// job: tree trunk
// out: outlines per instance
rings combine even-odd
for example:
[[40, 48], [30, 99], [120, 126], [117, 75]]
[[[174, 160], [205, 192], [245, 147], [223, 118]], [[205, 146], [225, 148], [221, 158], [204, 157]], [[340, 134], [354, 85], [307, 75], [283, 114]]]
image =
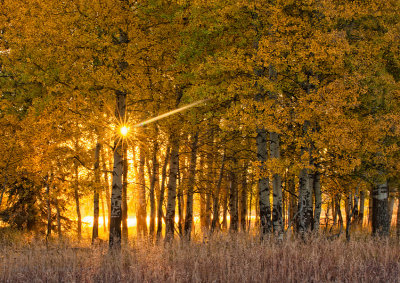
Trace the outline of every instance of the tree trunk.
[[352, 221], [354, 222], [358, 222], [359, 216], [359, 194], [360, 196], [359, 186], [357, 186], [357, 188], [353, 198], [353, 209], [354, 213], [352, 217]]
[[170, 167], [169, 180], [167, 188], [168, 192], [168, 196], [166, 212], [166, 241], [172, 240], [174, 236], [175, 222], [175, 215], [176, 195], [177, 181], [177, 177], [179, 162], [179, 138], [175, 136], [171, 136], [171, 150]]
[[350, 214], [352, 210], [352, 193], [350, 192], [348, 192], [345, 200], [345, 208], [346, 220], [346, 224], [349, 220]]
[[398, 188], [397, 197], [398, 201], [397, 212], [396, 233], [397, 237], [400, 238], [400, 188]]
[[[298, 210], [298, 227], [297, 229], [300, 234], [303, 234], [310, 231], [311, 227], [312, 215], [312, 193], [310, 190], [310, 183], [311, 181], [309, 177], [309, 169], [303, 168], [301, 171], [299, 179], [299, 187]], [[310, 212], [311, 209], [311, 214]]]
[[289, 208], [288, 215], [289, 221], [287, 222], [291, 224], [288, 224], [288, 226], [290, 225], [294, 231], [296, 225], [294, 225], [295, 218], [295, 214], [296, 216], [298, 206], [297, 205], [296, 189], [295, 180], [295, 176], [291, 174], [291, 175], [288, 176], [288, 181], [289, 201]]
[[362, 229], [364, 214], [365, 197], [365, 192], [362, 190], [360, 193], [360, 206], [358, 218], [358, 224]]
[[267, 132], [263, 129], [257, 129], [257, 135], [256, 139], [257, 147], [257, 158], [261, 165], [260, 165], [259, 169], [260, 173], [260, 177], [258, 181], [259, 199], [259, 215], [261, 222], [261, 228], [260, 226], [262, 236], [266, 234], [271, 232], [271, 216], [270, 197], [269, 178], [264, 176], [268, 175], [265, 171], [265, 163], [268, 157], [267, 146]]
[[373, 194], [371, 189], [369, 192], [369, 197], [368, 214], [368, 225], [371, 226], [372, 226], [372, 221], [373, 205]]
[[222, 206], [223, 211], [222, 220], [221, 226], [223, 230], [226, 230], [227, 228], [227, 220], [228, 202], [228, 193], [225, 188], [223, 193]]
[[196, 132], [193, 137], [193, 139], [191, 149], [191, 154], [189, 167], [189, 171], [187, 192], [186, 211], [184, 231], [185, 231], [185, 237], [190, 240], [191, 235], [191, 231], [193, 223], [193, 199], [195, 179], [196, 167], [197, 155], [198, 133], [199, 132]]
[[247, 183], [247, 165], [245, 162], [243, 165], [241, 188], [240, 205], [241, 203], [240, 210], [240, 222], [242, 231], [246, 231], [247, 221], [247, 190], [248, 192]]
[[99, 215], [99, 200], [100, 178], [100, 166], [99, 168], [100, 163], [99, 161], [100, 155], [101, 145], [98, 141], [95, 148], [94, 169], [94, 197], [93, 201], [94, 207], [94, 216], [93, 220], [92, 237], [92, 245], [97, 237], [98, 238]]
[[145, 154], [143, 146], [139, 146], [139, 152], [138, 181], [139, 185], [138, 198], [138, 211], [137, 224], [138, 236], [143, 235], [141, 236], [146, 236], [147, 234], [147, 224], [146, 219], [147, 215], [146, 210], [146, 194], [145, 171]]
[[128, 152], [128, 148], [126, 144], [123, 144], [123, 173], [122, 194], [122, 202], [121, 206], [122, 212], [122, 240], [125, 242], [129, 241], [128, 240], [128, 225], [127, 223], [128, 219], [128, 215], [127, 194], [127, 188], [128, 182], [127, 178], [128, 174]]
[[157, 214], [157, 238], [160, 238], [162, 233], [162, 220], [164, 216], [163, 211], [163, 207], [165, 191], [165, 186], [167, 167], [170, 156], [170, 147], [168, 146], [166, 150], [165, 160], [164, 161], [161, 174], [162, 176], [160, 192], [158, 203]]
[[50, 181], [48, 176], [46, 176], [46, 196], [47, 214], [47, 231], [46, 236], [47, 238], [51, 236], [51, 225], [52, 227], [51, 212], [50, 195]]
[[157, 158], [158, 150], [158, 143], [156, 139], [154, 141], [153, 147], [152, 166], [152, 170], [150, 186], [150, 220], [149, 233], [152, 238], [154, 236], [155, 228], [155, 218], [156, 214], [155, 197], [155, 191], [159, 191], [159, 166]]
[[[311, 230], [313, 223], [313, 204], [312, 200], [313, 192], [313, 175], [308, 168], [303, 168], [300, 173], [299, 182], [299, 188], [298, 211], [298, 232], [303, 235]], [[306, 144], [307, 145], [302, 145], [301, 152], [302, 157], [307, 151], [309, 155], [309, 165], [313, 166], [312, 154], [312, 150], [311, 146]], [[303, 125], [303, 136], [306, 137], [310, 126], [310, 121], [305, 121]]]
[[[111, 210], [110, 228], [109, 237], [109, 247], [112, 248], [120, 249], [121, 245], [121, 232], [122, 210], [122, 188], [123, 166], [123, 160], [122, 137], [118, 134], [114, 142], [114, 160], [112, 180]], [[116, 91], [116, 106], [115, 115], [117, 121], [125, 121], [126, 97], [126, 93], [120, 91]]]
[[63, 238], [62, 237], [61, 224], [61, 216], [59, 204], [57, 196], [54, 200], [56, 210], [57, 222], [57, 230], [59, 239]]
[[[235, 166], [231, 168], [231, 172], [229, 174], [230, 183], [229, 202], [230, 222], [229, 231], [232, 232], [237, 232], [238, 228], [238, 194], [237, 177], [235, 171]], [[236, 161], [235, 164], [236, 165]]]
[[336, 199], [335, 202], [335, 209], [338, 216], [338, 220], [340, 228], [341, 230], [343, 227], [343, 219], [340, 205], [341, 201], [341, 196], [339, 195], [337, 195], [335, 199]]
[[317, 232], [319, 231], [320, 223], [320, 218], [322, 206], [321, 190], [320, 179], [320, 174], [317, 170], [314, 174], [314, 185], [315, 205], [314, 217], [313, 228], [314, 231]]
[[225, 156], [225, 150], [222, 157], [221, 166], [221, 168], [219, 174], [218, 182], [213, 197], [213, 216], [211, 226], [211, 231], [213, 231], [218, 228], [219, 230], [219, 206], [220, 208], [219, 201], [221, 188], [223, 176], [224, 176]]
[[81, 239], [81, 232], [82, 222], [80, 208], [80, 204], [79, 191], [78, 193], [79, 187], [79, 176], [78, 167], [78, 163], [76, 160], [75, 165], [75, 178], [74, 195], [76, 208], [77, 218], [78, 219], [77, 226], [78, 239]]
[[210, 229], [211, 223], [212, 205], [212, 200], [211, 193], [207, 188], [205, 194], [206, 192], [205, 198], [206, 196], [205, 205], [205, 223], [206, 231], [209, 231]]
[[109, 181], [108, 172], [106, 164], [105, 156], [103, 153], [103, 167], [105, 186], [104, 188], [106, 201], [108, 215], [107, 222], [108, 223], [104, 222], [104, 226], [108, 228], [111, 220], [111, 205], [110, 188], [109, 190], [110, 185]]
[[388, 211], [388, 186], [386, 181], [385, 183], [374, 186], [372, 192], [373, 203], [372, 212], [372, 231], [373, 235], [388, 236], [389, 234]]
[[[274, 233], [276, 233], [280, 239], [283, 234], [282, 219], [282, 191], [281, 176], [276, 173], [273, 175], [273, 201], [272, 220]], [[277, 133], [271, 132], [270, 135], [270, 157], [278, 160], [280, 159], [279, 137]]]
[[177, 188], [177, 192], [178, 208], [178, 232], [180, 237], [183, 236], [183, 227], [184, 223], [183, 214], [183, 207], [184, 203], [183, 198], [183, 188], [181, 180], [181, 177], [179, 173], [179, 168], [178, 170], [178, 180], [179, 180]]

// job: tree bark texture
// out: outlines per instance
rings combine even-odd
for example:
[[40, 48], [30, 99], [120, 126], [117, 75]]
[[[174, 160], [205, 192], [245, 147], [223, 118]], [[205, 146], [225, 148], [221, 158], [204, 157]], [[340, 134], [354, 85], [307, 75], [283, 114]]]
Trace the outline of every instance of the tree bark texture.
[[268, 156], [267, 147], [267, 133], [265, 129], [257, 129], [257, 135], [256, 139], [257, 149], [257, 159], [260, 163], [259, 169], [261, 174], [258, 181], [259, 201], [259, 216], [261, 224], [260, 228], [261, 236], [271, 232], [271, 218], [270, 195], [269, 178], [264, 176], [266, 173], [264, 164], [267, 160]]
[[320, 218], [322, 207], [321, 187], [320, 180], [320, 174], [317, 170], [314, 174], [313, 183], [314, 181], [314, 187], [313, 185], [314, 191], [314, 200], [315, 204], [314, 215], [313, 230], [317, 232], [319, 231], [320, 225]]
[[153, 146], [152, 166], [152, 170], [150, 186], [150, 195], [149, 193], [150, 201], [150, 217], [149, 234], [154, 237], [155, 227], [156, 206], [155, 204], [155, 192], [159, 191], [159, 165], [157, 157], [158, 151], [158, 144], [157, 140], [155, 140]]
[[194, 192], [195, 176], [196, 170], [197, 152], [198, 136], [198, 132], [196, 132], [193, 137], [193, 139], [191, 147], [191, 152], [189, 168], [188, 184], [187, 189], [186, 210], [184, 230], [185, 232], [185, 236], [190, 240], [192, 226], [193, 224], [193, 198]]
[[60, 208], [58, 200], [57, 196], [56, 198], [55, 196], [54, 201], [56, 210], [57, 222], [57, 228], [58, 236], [61, 240], [62, 237], [61, 222], [61, 215]]
[[101, 145], [98, 141], [95, 148], [94, 163], [94, 198], [93, 197], [94, 211], [93, 225], [92, 232], [92, 243], [94, 242], [96, 238], [98, 238], [99, 215], [99, 200], [100, 178], [100, 160], [99, 162], [100, 156]]
[[81, 239], [81, 231], [82, 223], [80, 207], [79, 187], [79, 177], [78, 164], [76, 161], [74, 166], [75, 174], [75, 179], [74, 194], [76, 210], [78, 222], [77, 223], [77, 227], [78, 239]]
[[397, 195], [398, 204], [397, 209], [396, 232], [397, 237], [400, 238], [400, 188], [398, 188]]
[[373, 203], [372, 212], [372, 231], [373, 235], [386, 236], [390, 235], [389, 234], [388, 210], [388, 186], [386, 181], [385, 183], [374, 185], [372, 192]]
[[219, 209], [220, 205], [219, 203], [221, 187], [224, 174], [225, 158], [225, 152], [224, 152], [222, 157], [221, 166], [220, 170], [217, 184], [216, 189], [213, 195], [213, 214], [211, 226], [211, 231], [213, 231], [220, 228], [219, 225]]
[[[273, 202], [272, 219], [273, 229], [275, 233], [281, 237], [283, 232], [282, 215], [282, 191], [281, 176], [275, 172], [273, 175]], [[270, 132], [270, 155], [271, 159], [274, 158], [278, 160], [280, 159], [279, 136], [276, 132]]]
[[[123, 160], [122, 137], [118, 134], [114, 142], [114, 160], [112, 180], [111, 208], [110, 226], [109, 239], [109, 247], [112, 248], [120, 249], [121, 245], [121, 232], [122, 210], [122, 190], [123, 164]], [[118, 121], [125, 121], [126, 97], [126, 93], [120, 91], [116, 91], [116, 106], [115, 115]]]
[[50, 237], [51, 235], [51, 228], [52, 224], [51, 211], [50, 194], [50, 181], [47, 175], [46, 180], [46, 197], [47, 215], [47, 230], [46, 237]]
[[143, 146], [139, 146], [139, 155], [138, 178], [138, 202], [137, 225], [138, 235], [145, 236], [147, 235], [147, 224], [146, 219], [147, 215], [146, 210], [146, 193], [145, 170], [145, 154]]
[[110, 190], [110, 186], [107, 167], [106, 164], [105, 156], [103, 153], [102, 157], [103, 156], [102, 160], [103, 164], [102, 169], [103, 167], [104, 177], [105, 186], [104, 188], [106, 201], [108, 218], [107, 217], [107, 222], [104, 222], [104, 226], [107, 226], [108, 229], [111, 219], [111, 201]]
[[[229, 173], [230, 185], [229, 198], [230, 222], [229, 231], [232, 232], [237, 232], [238, 230], [238, 188], [236, 172], [235, 173], [236, 166], [235, 166], [234, 166]], [[236, 161], [235, 164], [236, 165]]]
[[360, 205], [358, 217], [358, 224], [361, 228], [363, 224], [364, 214], [365, 198], [365, 192], [362, 190], [361, 189], [360, 196]]
[[157, 238], [160, 238], [162, 233], [162, 220], [164, 216], [163, 211], [163, 207], [165, 192], [165, 186], [167, 171], [168, 162], [170, 158], [170, 147], [168, 146], [166, 150], [166, 153], [162, 169], [161, 176], [161, 182], [160, 193], [158, 201], [157, 212]]
[[240, 221], [241, 229], [242, 231], [246, 231], [247, 221], [247, 198], [248, 200], [247, 191], [248, 191], [247, 184], [247, 165], [245, 162], [243, 165], [242, 173], [241, 186], [240, 205]]
[[123, 173], [122, 194], [122, 208], [121, 206], [122, 212], [122, 240], [126, 242], [127, 242], [128, 238], [128, 211], [127, 198], [127, 194], [128, 178], [127, 180], [128, 172], [128, 148], [126, 144], [123, 144]]
[[176, 198], [177, 178], [179, 162], [179, 138], [175, 136], [171, 137], [171, 147], [170, 168], [169, 179], [167, 188], [168, 194], [166, 213], [166, 241], [169, 241], [173, 239], [175, 226], [175, 212]]

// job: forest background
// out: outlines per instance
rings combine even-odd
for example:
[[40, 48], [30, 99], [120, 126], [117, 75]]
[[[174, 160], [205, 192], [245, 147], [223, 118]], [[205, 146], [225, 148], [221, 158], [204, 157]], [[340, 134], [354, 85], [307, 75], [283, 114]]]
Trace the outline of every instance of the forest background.
[[[79, 239], [91, 238], [93, 245], [106, 238], [111, 249], [129, 246], [129, 239], [136, 241], [162, 239], [174, 246], [174, 238], [205, 242], [224, 231], [265, 239], [278, 245], [291, 234], [305, 242], [309, 237], [335, 239], [344, 232], [348, 241], [354, 233], [367, 233], [386, 238], [388, 250], [392, 249], [394, 262], [399, 253], [398, 239], [391, 242], [390, 235], [400, 237], [399, 139], [400, 135], [400, 2], [395, 0], [381, 1], [303, 0], [299, 1], [136, 1], [124, 0], [18, 1], [0, 0], [0, 223], [2, 231], [13, 229], [32, 232], [36, 240], [75, 237]], [[192, 106], [153, 122], [142, 122], [188, 105]], [[400, 267], [394, 263], [388, 274], [377, 273], [380, 279], [399, 274]]]

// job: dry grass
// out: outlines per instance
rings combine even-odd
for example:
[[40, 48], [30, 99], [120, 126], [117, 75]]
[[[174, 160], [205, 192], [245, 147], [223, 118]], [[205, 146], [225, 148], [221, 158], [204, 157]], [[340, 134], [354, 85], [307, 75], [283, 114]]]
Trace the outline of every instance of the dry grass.
[[346, 242], [342, 239], [332, 241], [319, 238], [310, 240], [306, 243], [293, 239], [289, 239], [282, 242], [266, 241], [260, 242], [257, 237], [246, 235], [218, 235], [206, 242], [196, 241], [190, 243], [177, 241], [167, 245], [163, 243], [153, 244], [143, 240], [137, 240], [122, 250], [120, 255], [110, 254], [105, 243], [92, 248], [88, 242], [77, 243], [73, 242], [53, 243], [47, 245], [42, 241], [20, 237], [0, 235], [0, 282], [7, 282], [400, 282], [400, 244], [394, 240], [378, 240], [365, 237]]

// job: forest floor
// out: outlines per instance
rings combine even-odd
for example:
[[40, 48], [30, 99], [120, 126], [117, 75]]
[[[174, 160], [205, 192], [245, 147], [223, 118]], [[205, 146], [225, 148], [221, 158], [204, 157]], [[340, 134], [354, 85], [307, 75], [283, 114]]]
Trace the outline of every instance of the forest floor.
[[385, 240], [373, 238], [360, 234], [348, 242], [343, 238], [329, 240], [321, 236], [304, 241], [292, 238], [281, 241], [269, 240], [261, 241], [258, 237], [245, 234], [230, 235], [226, 234], [219, 234], [207, 239], [200, 239], [190, 242], [177, 240], [166, 245], [163, 241], [155, 244], [148, 240], [135, 239], [124, 245], [120, 253], [110, 253], [106, 242], [99, 242], [92, 246], [88, 240], [75, 241], [66, 238], [62, 241], [54, 240], [48, 242], [33, 236], [0, 233], [0, 282], [400, 282], [400, 244], [398, 239], [393, 238]]

